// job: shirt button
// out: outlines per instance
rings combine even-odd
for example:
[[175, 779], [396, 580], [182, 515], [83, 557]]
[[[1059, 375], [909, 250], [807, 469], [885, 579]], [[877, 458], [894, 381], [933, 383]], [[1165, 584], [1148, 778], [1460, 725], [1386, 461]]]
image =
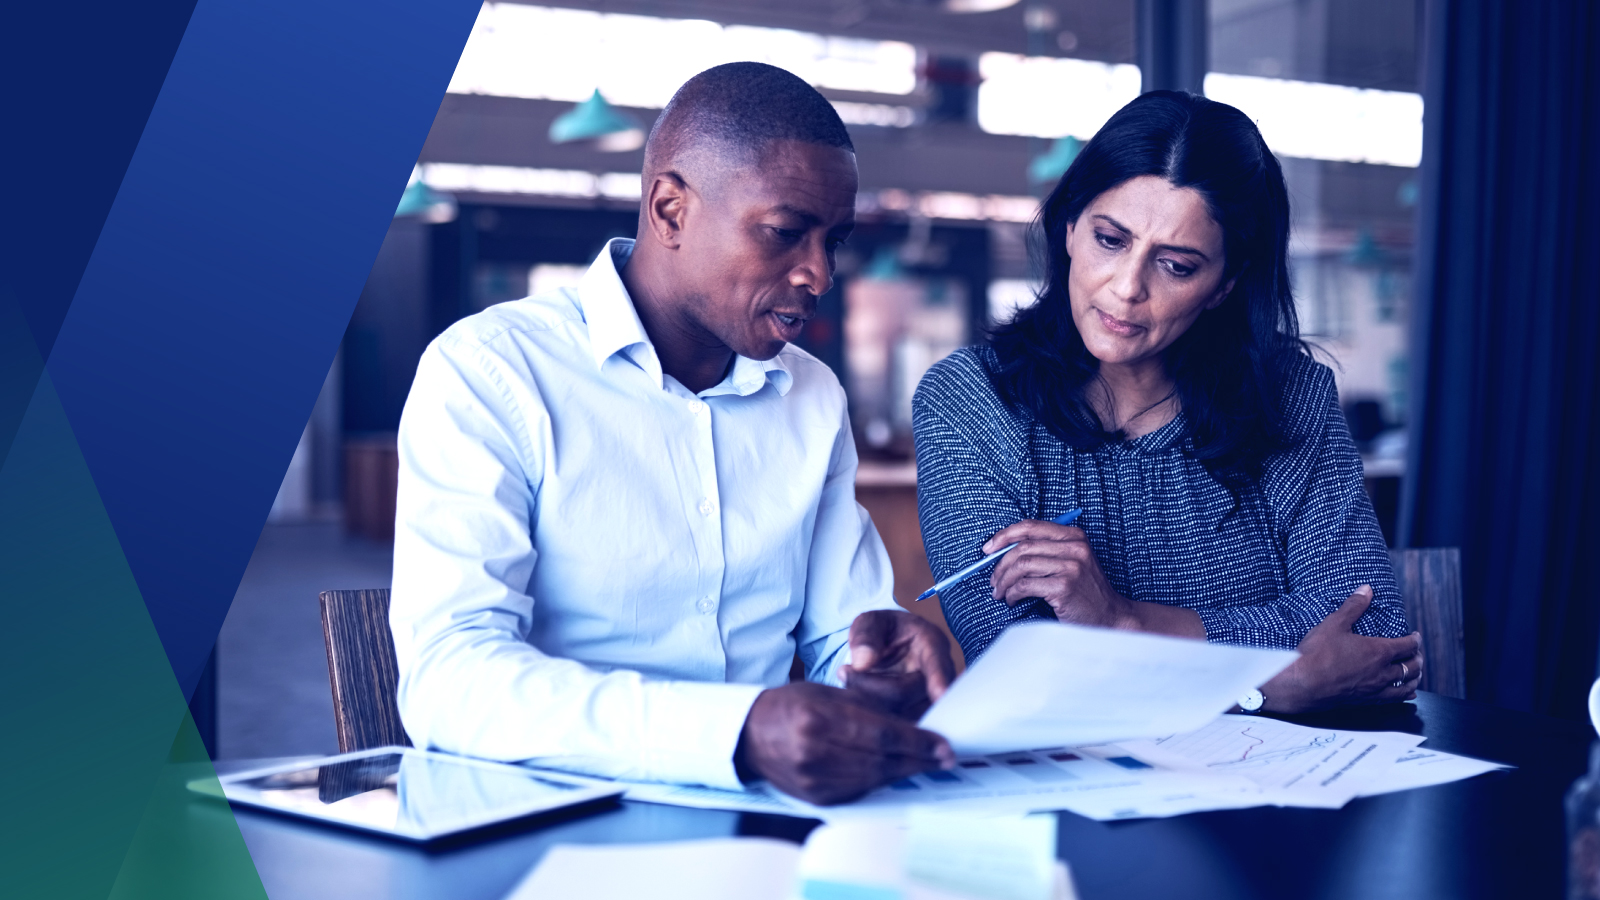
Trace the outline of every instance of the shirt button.
[[697, 416], [705, 412], [707, 405], [703, 401], [696, 399], [691, 399], [688, 403], [691, 413]]
[[715, 510], [715, 505], [710, 498], [704, 498], [699, 506], [699, 511], [705, 516], [711, 516]]
[[709, 597], [702, 597], [696, 604], [696, 609], [703, 614], [709, 614], [713, 612], [715, 608], [715, 602]]

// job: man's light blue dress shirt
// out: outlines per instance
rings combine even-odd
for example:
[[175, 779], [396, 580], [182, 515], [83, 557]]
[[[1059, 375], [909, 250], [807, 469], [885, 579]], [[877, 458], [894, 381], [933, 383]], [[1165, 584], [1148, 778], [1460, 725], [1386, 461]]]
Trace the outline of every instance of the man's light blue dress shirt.
[[797, 646], [812, 681], [832, 681], [846, 656], [849, 624], [863, 610], [894, 607], [887, 551], [853, 492], [857, 463], [843, 392], [835, 376], [815, 358], [791, 346], [766, 363], [738, 357], [724, 381], [696, 395], [665, 374], [618, 274], [632, 250], [631, 240], [610, 242], [577, 287], [492, 307], [455, 324], [429, 346], [419, 365], [399, 431], [399, 480], [391, 618], [400, 671], [399, 704], [406, 730], [419, 746], [634, 779], [738, 786], [731, 759], [748, 710], [761, 689], [784, 684]]

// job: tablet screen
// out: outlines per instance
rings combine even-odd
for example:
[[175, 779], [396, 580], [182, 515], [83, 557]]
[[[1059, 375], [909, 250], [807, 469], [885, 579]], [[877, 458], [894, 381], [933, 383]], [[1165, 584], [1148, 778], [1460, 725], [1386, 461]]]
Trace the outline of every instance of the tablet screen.
[[412, 751], [382, 753], [224, 781], [224, 790], [229, 799], [369, 830], [424, 840], [612, 793], [579, 783], [571, 783], [508, 766], [489, 766], [437, 754]]

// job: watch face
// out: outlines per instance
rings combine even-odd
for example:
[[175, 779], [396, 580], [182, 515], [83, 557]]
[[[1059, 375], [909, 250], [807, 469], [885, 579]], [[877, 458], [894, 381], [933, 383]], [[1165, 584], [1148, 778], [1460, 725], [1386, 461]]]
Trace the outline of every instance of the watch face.
[[1261, 692], [1257, 689], [1253, 689], [1248, 693], [1238, 702], [1241, 709], [1247, 712], [1254, 712], [1260, 709], [1264, 702], [1264, 698]]

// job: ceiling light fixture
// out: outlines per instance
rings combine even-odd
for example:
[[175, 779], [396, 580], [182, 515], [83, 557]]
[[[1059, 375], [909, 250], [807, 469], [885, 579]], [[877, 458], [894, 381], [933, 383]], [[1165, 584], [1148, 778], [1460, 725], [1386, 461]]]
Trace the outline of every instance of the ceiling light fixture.
[[415, 176], [404, 191], [394, 214], [395, 218], [414, 216], [423, 222], [431, 224], [440, 224], [452, 221], [456, 218], [458, 210], [457, 203], [452, 195], [434, 190]]
[[638, 122], [628, 115], [619, 111], [604, 99], [597, 88], [591, 96], [554, 120], [549, 128], [549, 139], [556, 144], [584, 141], [592, 141], [601, 152], [625, 152], [639, 149], [645, 142], [645, 132]]

